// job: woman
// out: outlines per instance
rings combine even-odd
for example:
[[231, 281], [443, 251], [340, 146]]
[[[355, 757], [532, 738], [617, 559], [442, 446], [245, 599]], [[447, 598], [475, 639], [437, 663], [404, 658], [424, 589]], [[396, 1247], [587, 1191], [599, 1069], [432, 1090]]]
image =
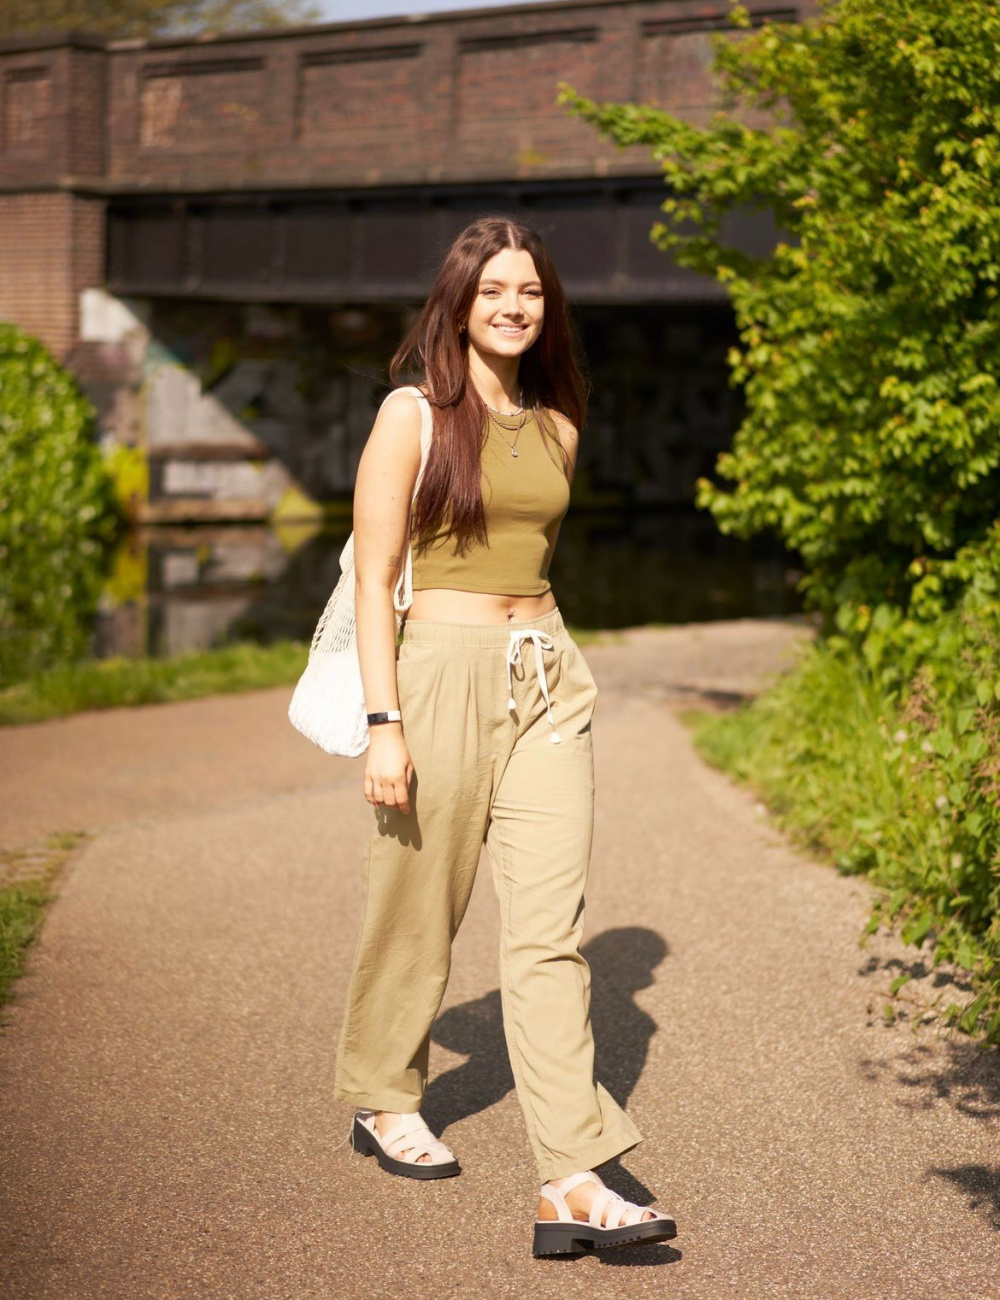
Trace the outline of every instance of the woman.
[[[671, 1218], [628, 1203], [604, 1187], [592, 1168], [635, 1146], [641, 1136], [607, 1092], [594, 1082], [588, 966], [579, 953], [593, 820], [592, 714], [597, 689], [583, 656], [564, 628], [547, 576], [568, 494], [586, 402], [564, 297], [547, 251], [536, 233], [502, 218], [484, 218], [461, 232], [448, 253], [419, 320], [395, 356], [390, 373], [423, 372], [422, 390], [399, 389], [383, 404], [359, 464], [354, 503], [357, 643], [371, 727], [363, 790], [379, 819], [366, 851], [364, 918], [338, 1057], [336, 1094], [357, 1106], [353, 1142], [391, 1172], [421, 1179], [460, 1173], [454, 1154], [427, 1129], [418, 1112], [426, 1082], [429, 1034], [446, 986], [452, 941], [464, 915], [484, 841], [501, 903], [501, 982], [505, 1030], [515, 1081], [542, 1182], [534, 1254], [554, 1254], [675, 1235]], [[413, 597], [397, 651], [393, 592], [409, 535], [413, 549]], [[433, 441], [420, 489], [409, 510], [420, 464], [421, 391], [434, 409]]]

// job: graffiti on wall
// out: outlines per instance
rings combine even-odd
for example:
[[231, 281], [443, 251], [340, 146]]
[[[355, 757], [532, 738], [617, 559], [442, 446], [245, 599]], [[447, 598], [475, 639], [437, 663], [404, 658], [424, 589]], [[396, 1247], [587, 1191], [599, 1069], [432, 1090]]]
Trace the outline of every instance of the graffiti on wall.
[[[387, 363], [406, 323], [404, 310], [380, 308], [317, 309], [154, 303], [149, 314], [149, 340], [142, 363], [143, 425], [151, 466], [151, 505], [171, 518], [225, 518], [265, 519], [293, 492], [299, 500], [318, 502], [350, 498], [360, 456], [386, 385]], [[696, 477], [710, 472], [718, 453], [728, 445], [739, 416], [738, 396], [729, 385], [724, 354], [735, 339], [729, 314], [714, 308], [681, 309], [658, 307], [580, 308], [578, 316], [593, 383], [590, 417], [582, 442], [574, 494], [580, 504], [654, 507], [691, 505]]]

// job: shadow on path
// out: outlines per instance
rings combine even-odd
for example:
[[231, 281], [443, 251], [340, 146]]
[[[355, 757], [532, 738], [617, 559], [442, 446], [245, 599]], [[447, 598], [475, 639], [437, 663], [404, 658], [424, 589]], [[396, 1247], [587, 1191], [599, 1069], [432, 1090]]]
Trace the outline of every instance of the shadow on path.
[[[909, 1043], [895, 1055], [886, 1060], [862, 1059], [861, 1075], [873, 1083], [888, 1074], [892, 1075], [898, 1088], [897, 1104], [906, 1109], [927, 1110], [944, 1103], [968, 1118], [990, 1121], [1000, 1118], [1000, 1053], [994, 1050], [985, 1050], [978, 1044], [955, 1035], [942, 1041], [939, 1033], [931, 1043]], [[928, 1034], [934, 1033], [934, 1025], [925, 1029]]]
[[[869, 1007], [869, 1025], [878, 1022], [883, 1005], [891, 1005], [894, 1021], [912, 1028], [912, 1035], [889, 1057], [863, 1058], [860, 1063], [862, 1077], [872, 1082], [891, 1075], [898, 1087], [897, 1104], [905, 1109], [928, 1110], [943, 1103], [969, 1118], [990, 1121], [1000, 1118], [1000, 1051], [986, 1047], [947, 1026], [940, 1016], [941, 1002], [967, 1003], [974, 993], [966, 972], [935, 966], [925, 954], [900, 956], [893, 951], [871, 954], [859, 968], [859, 974], [872, 980], [872, 995]], [[900, 997], [893, 998], [889, 980], [902, 975], [910, 977]]]
[[[656, 1022], [634, 1002], [634, 993], [653, 984], [654, 972], [669, 950], [659, 934], [640, 926], [609, 930], [588, 941], [580, 950], [592, 969], [591, 1015], [596, 1047], [595, 1075], [622, 1106], [626, 1104], [642, 1072]], [[420, 1111], [434, 1131], [440, 1131], [499, 1102], [514, 1086], [504, 1039], [500, 992], [495, 990], [478, 999], [450, 1009], [438, 1018], [431, 1033], [434, 1041], [469, 1060], [430, 1081]]]
[[1000, 1165], [968, 1165], [954, 1168], [931, 1168], [927, 1175], [944, 1180], [964, 1193], [967, 1197], [970, 1210], [981, 1215], [985, 1222], [996, 1231], [1000, 1231]]

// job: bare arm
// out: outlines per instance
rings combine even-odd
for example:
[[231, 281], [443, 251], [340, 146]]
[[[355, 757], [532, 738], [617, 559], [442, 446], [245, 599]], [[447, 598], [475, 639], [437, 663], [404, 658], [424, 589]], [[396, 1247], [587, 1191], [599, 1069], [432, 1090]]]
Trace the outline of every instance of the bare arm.
[[[410, 502], [420, 463], [420, 411], [415, 397], [403, 394], [387, 402], [380, 411], [361, 457], [354, 492], [354, 548], [357, 644], [366, 706], [369, 712], [399, 708], [395, 666], [396, 621], [392, 597], [407, 546]], [[369, 802], [409, 811], [409, 785], [413, 771], [401, 724], [389, 723], [372, 727], [365, 768], [364, 793]]]

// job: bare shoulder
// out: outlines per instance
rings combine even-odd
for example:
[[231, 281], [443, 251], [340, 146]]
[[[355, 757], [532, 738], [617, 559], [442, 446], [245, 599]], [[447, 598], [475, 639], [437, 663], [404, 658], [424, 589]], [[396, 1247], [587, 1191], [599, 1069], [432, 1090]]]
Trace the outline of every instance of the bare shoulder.
[[384, 500], [407, 498], [417, 479], [421, 457], [421, 410], [414, 393], [397, 392], [389, 395], [380, 407], [360, 459], [355, 484], [355, 513], [362, 516], [366, 505], [376, 492]]
[[376, 421], [376, 427], [379, 423], [395, 429], [412, 428], [419, 430], [421, 422], [421, 409], [416, 392], [412, 387], [405, 389], [396, 389], [389, 393], [380, 406]]
[[387, 397], [379, 408], [369, 439], [368, 445], [376, 454], [402, 457], [405, 462], [414, 458], [419, 462], [420, 452], [420, 435], [422, 419], [421, 409], [415, 393], [396, 390]]

